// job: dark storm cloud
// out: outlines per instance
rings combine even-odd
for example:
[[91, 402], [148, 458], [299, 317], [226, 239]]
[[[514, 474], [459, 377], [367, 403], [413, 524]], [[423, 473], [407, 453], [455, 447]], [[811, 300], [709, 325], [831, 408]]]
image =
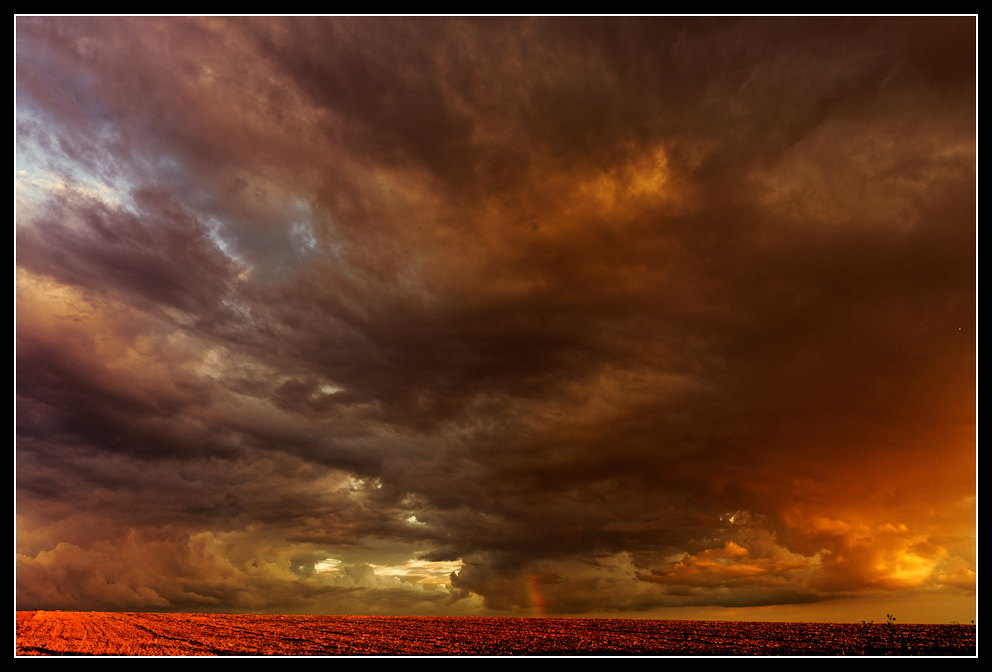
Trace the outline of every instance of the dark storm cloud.
[[18, 263], [32, 272], [50, 277], [64, 284], [75, 285], [100, 293], [129, 293], [135, 295], [132, 299], [197, 314], [219, 311], [234, 267], [207, 238], [203, 226], [165, 194], [139, 191], [133, 195], [138, 213], [132, 213], [81, 197], [69, 195], [64, 201], [52, 204], [50, 211], [30, 228], [17, 232]]
[[[20, 601], [56, 605], [38, 586], [84, 566], [95, 577], [117, 573], [105, 559], [147, 543], [126, 541], [128, 528], [155, 539], [187, 562], [128, 574], [119, 594], [72, 593], [71, 607], [196, 608], [240, 609], [458, 610], [480, 595], [489, 608], [579, 612], [691, 605], [759, 605], [815, 602], [874, 588], [967, 586], [975, 564], [950, 537], [967, 535], [974, 476], [974, 19], [18, 19], [18, 143], [25, 163], [19, 188], [18, 376]], [[408, 591], [384, 578], [404, 555], [439, 562], [462, 560], [449, 591]]]

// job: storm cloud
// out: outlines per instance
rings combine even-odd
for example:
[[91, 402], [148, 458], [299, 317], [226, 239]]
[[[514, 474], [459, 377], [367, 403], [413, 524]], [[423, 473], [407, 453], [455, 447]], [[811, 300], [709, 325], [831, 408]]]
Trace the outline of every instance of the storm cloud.
[[[976, 22], [975, 18], [19, 18], [17, 22], [17, 608], [313, 613], [673, 615], [875, 618], [896, 600], [908, 620], [971, 620], [976, 606]], [[843, 602], [849, 612], [816, 610]]]

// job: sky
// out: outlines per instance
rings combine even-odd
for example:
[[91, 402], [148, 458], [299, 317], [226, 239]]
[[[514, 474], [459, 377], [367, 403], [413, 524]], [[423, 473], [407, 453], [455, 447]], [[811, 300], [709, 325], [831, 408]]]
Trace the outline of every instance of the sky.
[[16, 608], [115, 611], [679, 618], [750, 620], [968, 622], [976, 617], [976, 16], [879, 18], [87, 18], [16, 18]]

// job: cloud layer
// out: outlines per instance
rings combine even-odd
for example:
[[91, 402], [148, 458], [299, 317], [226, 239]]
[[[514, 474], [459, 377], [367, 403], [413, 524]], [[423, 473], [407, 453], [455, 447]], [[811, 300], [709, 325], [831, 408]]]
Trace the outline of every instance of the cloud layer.
[[32, 18], [17, 19], [17, 608], [385, 613], [651, 614], [672, 607], [751, 607], [905, 595], [975, 604], [975, 19], [690, 19]]

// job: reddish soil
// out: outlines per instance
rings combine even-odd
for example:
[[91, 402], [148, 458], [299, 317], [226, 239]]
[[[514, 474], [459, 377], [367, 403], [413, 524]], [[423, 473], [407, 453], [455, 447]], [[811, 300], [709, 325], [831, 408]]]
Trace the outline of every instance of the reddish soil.
[[108, 655], [129, 656], [248, 655], [794, 655], [977, 655], [974, 625], [880, 625], [585, 619], [233, 615], [28, 611], [16, 613], [16, 655]]

